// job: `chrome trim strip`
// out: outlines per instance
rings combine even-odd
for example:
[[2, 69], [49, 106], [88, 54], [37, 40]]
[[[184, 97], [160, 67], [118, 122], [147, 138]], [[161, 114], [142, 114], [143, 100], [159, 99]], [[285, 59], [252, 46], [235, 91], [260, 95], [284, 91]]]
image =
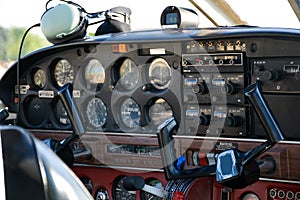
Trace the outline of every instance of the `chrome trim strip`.
[[[182, 135], [175, 135], [172, 137], [182, 139], [193, 139], [210, 140], [234, 141], [239, 142], [237, 141], [246, 142], [265, 142], [266, 140], [267, 139], [263, 139], [243, 138], [234, 138], [214, 137], [196, 136]], [[139, 133], [130, 133], [110, 132], [95, 132], [89, 131], [85, 133], [91, 135], [100, 135], [119, 136], [129, 136], [148, 137], [157, 137], [157, 135], [155, 134], [151, 134], [143, 133], [145, 134]], [[65, 130], [51, 130], [27, 129], [28, 131], [33, 132], [38, 132], [43, 133], [41, 132], [49, 133], [53, 132], [54, 133], [67, 133], [71, 134], [72, 132], [73, 131]], [[295, 141], [286, 140], [278, 142], [281, 144], [289, 144], [300, 145], [300, 141]]]
[[267, 140], [263, 139], [259, 139], [243, 138], [229, 138], [217, 137], [213, 137], [197, 136], [193, 136], [177, 135], [172, 136], [175, 138], [186, 139], [194, 139], [211, 140], [219, 140], [234, 141], [238, 141], [255, 142], [264, 142]]
[[131, 167], [119, 166], [100, 165], [84, 164], [75, 163], [74, 166], [84, 167], [88, 167], [103, 168], [117, 169], [124, 170], [141, 171], [150, 172], [148, 171], [155, 172], [164, 172], [163, 169], [146, 168]]
[[260, 181], [274, 182], [283, 183], [296, 184], [300, 184], [300, 179], [299, 181], [293, 180], [288, 180], [278, 179], [264, 178], [259, 178]]

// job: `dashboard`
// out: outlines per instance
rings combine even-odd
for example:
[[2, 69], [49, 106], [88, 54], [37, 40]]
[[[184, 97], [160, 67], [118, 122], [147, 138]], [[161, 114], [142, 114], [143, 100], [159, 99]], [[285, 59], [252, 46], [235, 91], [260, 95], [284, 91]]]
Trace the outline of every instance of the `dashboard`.
[[[64, 107], [57, 94], [60, 88], [67, 83], [71, 83], [73, 100], [78, 110], [86, 133], [71, 144], [75, 157], [76, 165], [72, 168], [96, 199], [161, 199], [142, 192], [130, 193], [123, 189], [122, 182], [124, 177], [139, 174], [145, 179], [147, 184], [160, 188], [165, 188], [169, 193], [168, 199], [172, 199], [176, 191], [182, 192], [188, 200], [202, 194], [204, 199], [249, 199], [253, 193], [258, 199], [300, 199], [299, 149], [300, 87], [300, 31], [292, 29], [284, 29], [249, 27], [224, 27], [208, 29], [170, 29], [132, 32], [100, 36], [45, 48], [29, 54], [13, 65], [1, 80], [0, 95], [2, 101], [12, 113], [17, 113], [17, 118], [9, 122], [26, 128], [40, 139], [52, 138], [59, 139], [65, 138], [72, 133], [72, 125]], [[215, 164], [217, 155], [226, 149], [237, 148], [243, 151], [247, 151], [264, 142], [267, 138], [266, 130], [244, 92], [245, 88], [258, 81], [261, 83], [263, 95], [282, 131], [285, 139], [260, 157], [273, 159], [277, 167], [271, 172], [261, 173], [261, 179], [256, 183], [243, 189], [226, 190], [211, 177], [173, 180], [167, 181], [162, 170], [161, 154], [156, 135], [165, 119], [174, 118], [180, 126], [174, 137], [176, 154], [186, 156], [186, 167], [191, 168]]]

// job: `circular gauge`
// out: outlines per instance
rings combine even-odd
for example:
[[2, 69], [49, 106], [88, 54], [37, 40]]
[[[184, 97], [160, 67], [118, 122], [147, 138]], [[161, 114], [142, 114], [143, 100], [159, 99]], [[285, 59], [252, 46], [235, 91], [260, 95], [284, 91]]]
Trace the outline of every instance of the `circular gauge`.
[[138, 127], [140, 123], [141, 113], [139, 105], [131, 98], [129, 98], [122, 103], [121, 108], [121, 120], [124, 125], [129, 128], [134, 128]]
[[[141, 191], [140, 196], [141, 194], [141, 200], [162, 200], [163, 198], [157, 196], [149, 193], [147, 192]], [[163, 189], [163, 185], [162, 184], [159, 180], [155, 179], [148, 179], [150, 180], [146, 180], [146, 184], [154, 187], [159, 189]]]
[[64, 86], [67, 83], [72, 83], [74, 79], [74, 70], [70, 63], [70, 62], [65, 59], [60, 59], [56, 64], [54, 68], [54, 77], [57, 84], [60, 87]]
[[28, 96], [24, 101], [24, 105], [23, 103], [24, 109], [24, 113], [27, 120], [30, 125], [35, 126], [41, 126], [46, 122], [48, 114], [47, 115], [47, 110], [46, 106], [42, 100], [42, 99], [36, 96]]
[[107, 117], [107, 109], [105, 105], [101, 99], [96, 97], [90, 100], [87, 105], [86, 113], [88, 120], [89, 123], [93, 126], [97, 128], [98, 128], [104, 125], [106, 121]]
[[100, 61], [96, 59], [91, 59], [93, 60], [90, 60], [86, 68], [85, 69], [85, 77], [86, 81], [90, 84], [103, 84], [105, 80], [105, 70], [103, 66], [100, 62]]
[[164, 99], [160, 98], [159, 97], [149, 109], [149, 115], [151, 122], [152, 123], [156, 126], [158, 126], [160, 125], [168, 119], [172, 117], [173, 117], [173, 112], [171, 107]]
[[113, 199], [116, 200], [135, 200], [136, 198], [136, 197], [135, 193], [132, 193], [126, 190], [123, 185], [124, 181], [124, 179], [127, 177], [125, 176], [117, 178], [114, 182], [113, 191]]
[[242, 199], [243, 200], [259, 200], [259, 198], [256, 194], [252, 193], [249, 193], [245, 195]]
[[131, 59], [127, 58], [122, 63], [119, 69], [119, 78], [118, 83], [122, 88], [123, 89], [128, 90], [132, 90], [137, 86], [139, 79], [139, 73], [138, 68], [134, 62]]
[[166, 89], [170, 84], [172, 76], [171, 73], [171, 69], [167, 62], [163, 59], [162, 58], [158, 58], [154, 60], [153, 60], [150, 65], [149, 68], [149, 74], [148, 72], [149, 77], [148, 77], [152, 85], [157, 89]]
[[40, 88], [43, 88], [45, 86], [46, 82], [46, 75], [45, 71], [41, 70], [43, 69], [40, 69], [36, 70], [33, 76], [34, 85]]
[[71, 124], [67, 113], [61, 101], [59, 99], [57, 102], [56, 100], [55, 111], [54, 109], [55, 115], [55, 116], [58, 122], [63, 125], [69, 125]]

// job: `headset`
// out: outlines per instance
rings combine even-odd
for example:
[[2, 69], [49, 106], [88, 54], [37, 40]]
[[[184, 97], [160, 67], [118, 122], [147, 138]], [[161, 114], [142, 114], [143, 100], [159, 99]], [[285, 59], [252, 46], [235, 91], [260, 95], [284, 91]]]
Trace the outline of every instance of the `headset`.
[[[86, 12], [84, 8], [77, 4], [71, 1], [60, 0], [62, 3], [48, 9], [48, 4], [53, 0], [49, 0], [46, 4], [46, 10], [42, 15], [40, 23], [41, 29], [48, 41], [54, 44], [64, 43], [71, 40], [84, 38], [86, 35], [88, 25], [93, 25], [98, 23], [102, 23], [98, 28], [95, 34], [96, 35], [111, 33], [121, 32], [130, 30], [130, 21], [131, 9], [124, 7], [118, 7], [114, 8], [104, 11], [94, 13], [90, 13]], [[98, 18], [102, 19], [94, 23], [89, 24], [89, 19], [93, 18]]]

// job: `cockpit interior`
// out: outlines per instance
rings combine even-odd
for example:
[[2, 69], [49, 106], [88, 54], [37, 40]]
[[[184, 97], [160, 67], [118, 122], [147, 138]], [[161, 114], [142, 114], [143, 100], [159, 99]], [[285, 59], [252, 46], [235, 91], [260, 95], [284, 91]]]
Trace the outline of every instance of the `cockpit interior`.
[[[198, 14], [191, 9], [169, 6], [161, 13], [161, 29], [128, 31], [130, 8], [119, 7], [103, 13], [85, 13], [84, 9], [74, 2], [61, 1], [58, 5], [50, 8], [43, 14], [40, 25], [46, 37], [53, 45], [35, 51], [20, 58], [9, 69], [0, 80], [0, 98], [4, 107], [0, 112], [1, 123], [5, 127], [17, 127], [21, 132], [47, 144], [60, 158], [82, 184], [83, 190], [87, 190], [92, 199], [103, 200], [192, 200], [196, 199], [219, 200], [300, 200], [300, 136], [299, 132], [300, 106], [300, 30], [294, 28], [264, 27], [241, 24], [234, 26], [220, 26], [198, 29]], [[53, 19], [57, 16], [66, 15], [67, 11], [79, 16], [77, 26], [73, 29], [65, 27], [73, 20], [64, 20], [63, 26]], [[89, 18], [106, 17], [93, 36], [85, 36]], [[217, 7], [224, 11], [223, 16], [235, 18], [234, 13], [226, 11], [227, 4]], [[51, 184], [62, 184], [54, 174]], [[299, 2], [290, 0], [290, 4], [295, 10]], [[78, 185], [70, 181], [68, 185], [75, 185], [72, 192], [76, 193]], [[197, 7], [192, 8], [202, 11], [201, 6], [192, 0]], [[15, 197], [9, 195], [10, 190], [6, 189], [7, 199]], [[6, 177], [4, 185], [11, 184]], [[23, 146], [21, 142], [18, 147], [22, 152]], [[60, 171], [62, 177], [68, 172]], [[3, 158], [9, 152], [3, 151]], [[40, 147], [33, 150], [39, 151]]]

